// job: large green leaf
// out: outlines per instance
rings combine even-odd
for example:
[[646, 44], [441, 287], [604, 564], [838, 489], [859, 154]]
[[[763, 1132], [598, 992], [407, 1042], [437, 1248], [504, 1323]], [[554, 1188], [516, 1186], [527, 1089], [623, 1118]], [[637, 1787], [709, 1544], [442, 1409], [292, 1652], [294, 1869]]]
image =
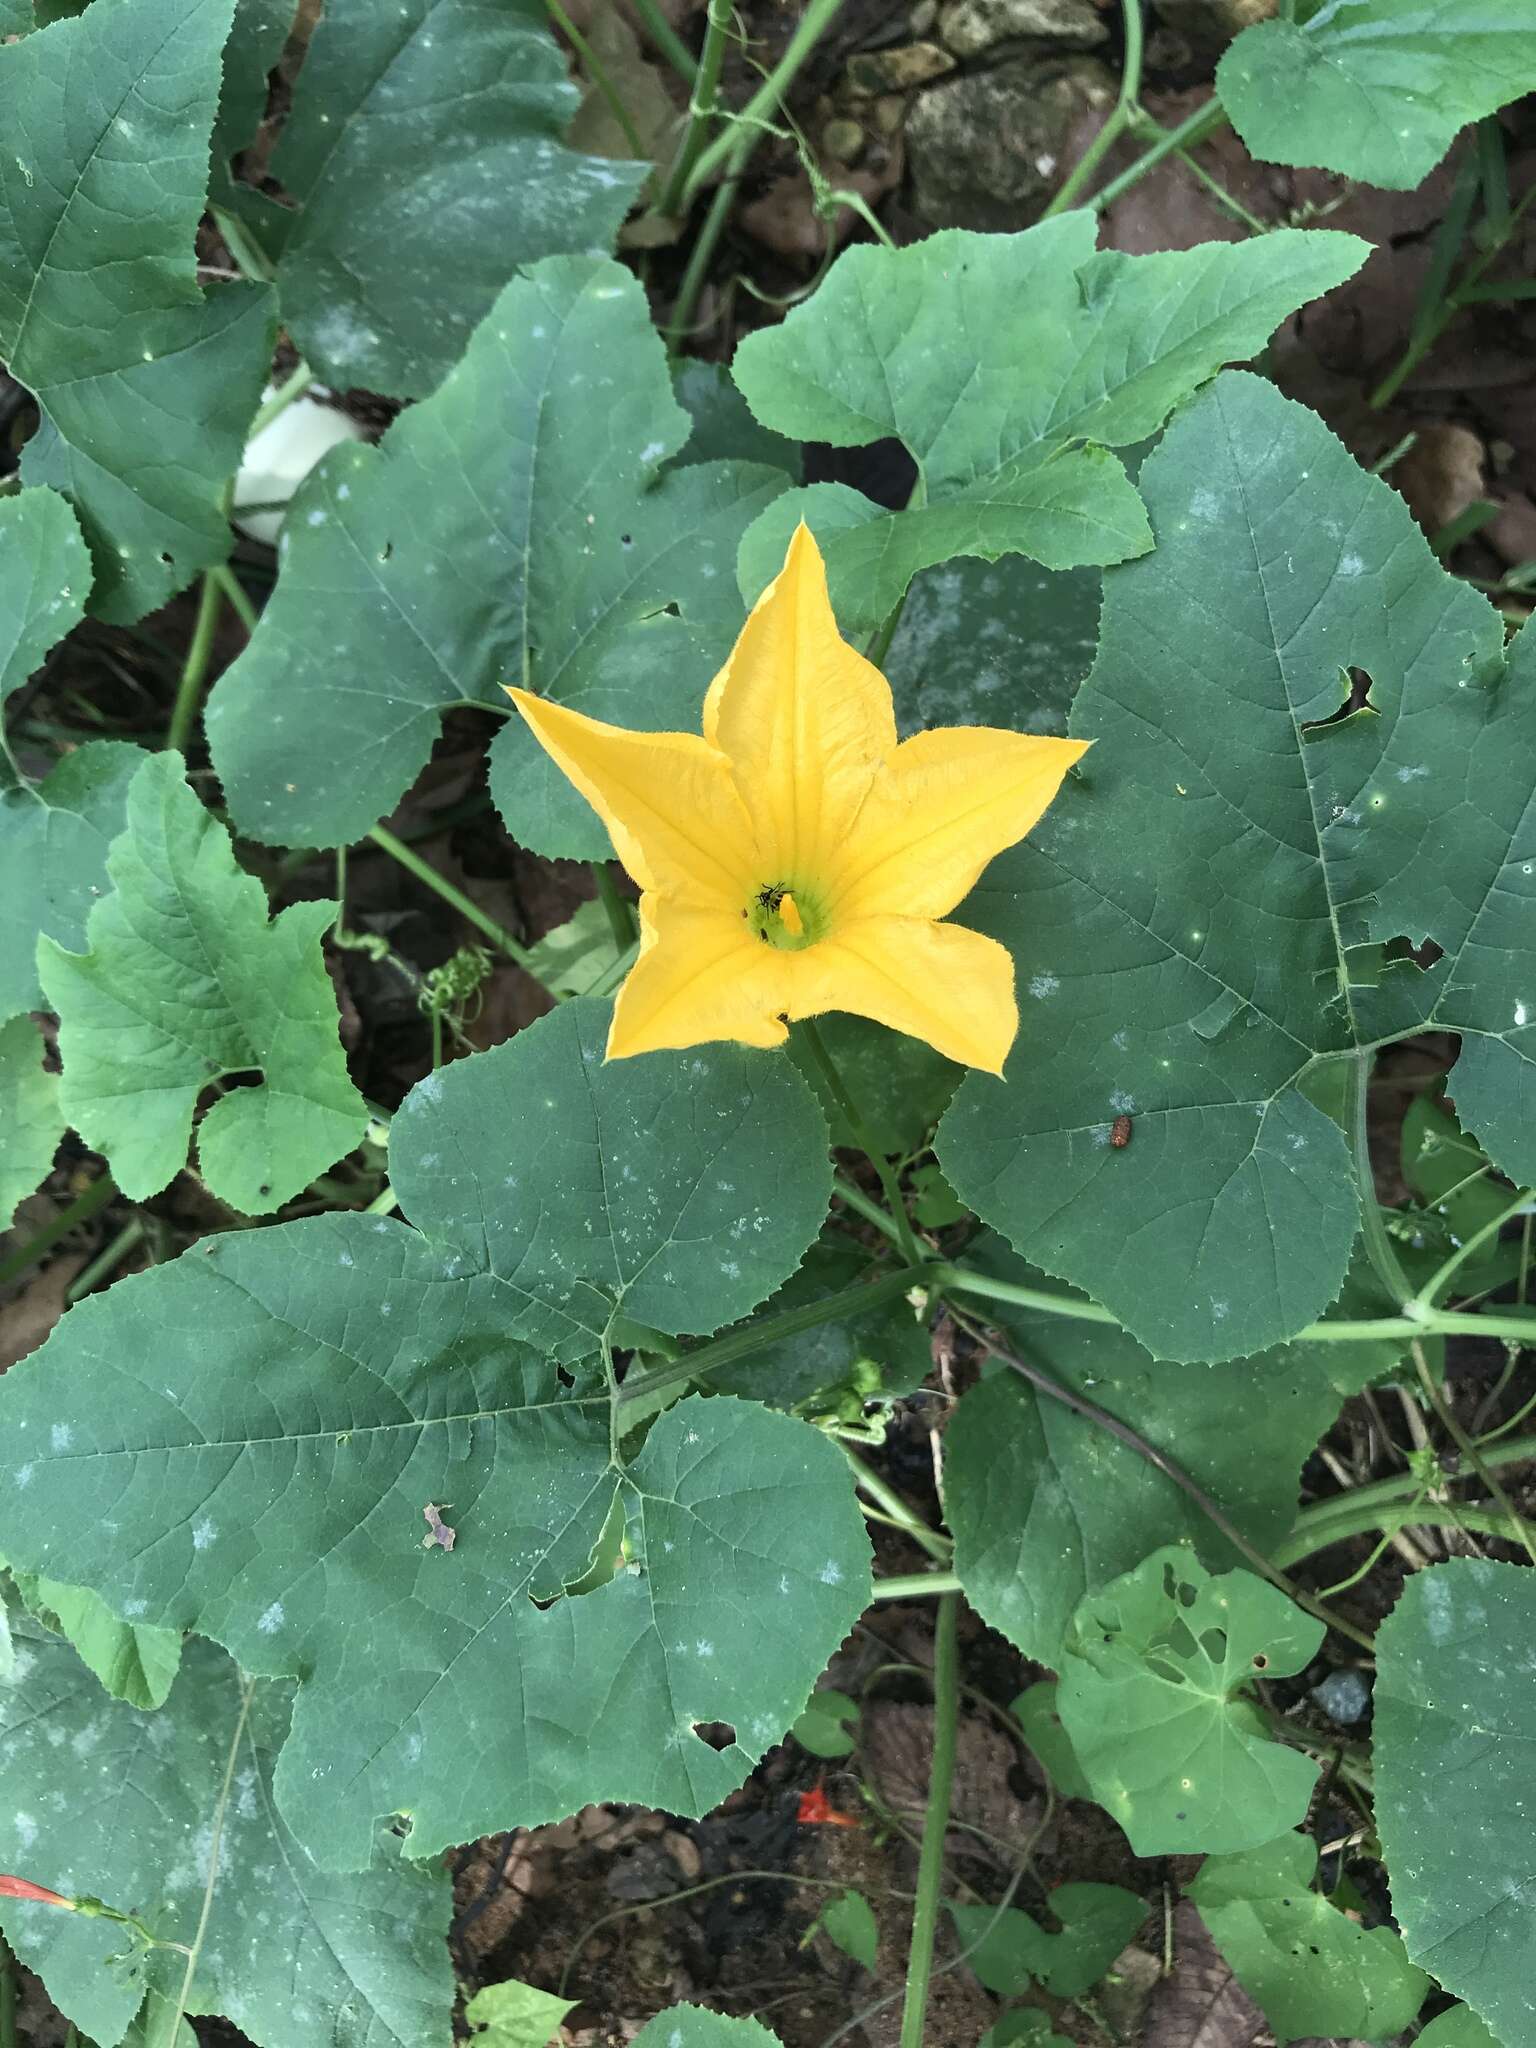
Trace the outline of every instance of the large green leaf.
[[1076, 211], [1008, 237], [947, 230], [899, 252], [864, 245], [844, 253], [810, 301], [740, 344], [732, 372], [763, 424], [800, 439], [855, 446], [897, 436], [919, 465], [919, 489], [910, 509], [893, 514], [858, 499], [835, 485], [785, 495], [747, 546], [779, 555], [801, 511], [819, 536], [830, 491], [832, 515], [825, 551], [834, 599], [847, 628], [872, 627], [896, 602], [916, 571], [956, 555], [1026, 554], [1054, 569], [1125, 560], [1152, 544], [1143, 505], [1110, 448], [1129, 446], [1157, 431], [1173, 407], [1228, 361], [1252, 356], [1290, 312], [1353, 274], [1367, 246], [1349, 235], [1283, 230], [1257, 240], [1140, 257], [1096, 251], [1092, 214]]
[[[573, 1355], [619, 1308], [666, 1328], [706, 1328], [740, 1310], [792, 1265], [813, 1226], [804, 1178], [783, 1159], [821, 1118], [786, 1062], [733, 1048], [601, 1065], [602, 1011], [577, 1003], [424, 1085], [396, 1119], [391, 1161], [420, 1233], [389, 1219], [344, 1214], [214, 1239], [73, 1309], [40, 1352], [0, 1380], [0, 1550], [18, 1565], [97, 1590], [125, 1618], [214, 1635], [252, 1672], [304, 1677], [277, 1783], [286, 1819], [323, 1861], [359, 1868], [381, 1815], [407, 1812], [414, 1855], [611, 1797], [696, 1814], [719, 1802], [799, 1713], [823, 1665], [868, 1598], [869, 1546], [836, 1448], [810, 1426], [730, 1398], [689, 1398], [658, 1419], [633, 1465], [615, 1470], [602, 1377], [584, 1363], [577, 1386], [513, 1333], [550, 1331]], [[584, 1574], [617, 1494], [629, 1516], [631, 1568], [580, 1598], [558, 1596]], [[454, 1535], [451, 1549], [423, 1547], [430, 1504]], [[735, 1731], [721, 1750], [696, 1732], [718, 1722]]]
[[331, 382], [419, 398], [438, 386], [514, 271], [537, 258], [608, 247], [649, 168], [571, 151], [559, 140], [578, 101], [540, 0], [400, 0], [328, 0], [310, 45], [272, 168], [297, 208], [252, 207], [252, 225], [278, 263], [278, 286], [284, 321], [311, 364]]
[[0, 704], [33, 675], [49, 652], [83, 616], [91, 581], [90, 558], [76, 517], [65, 499], [49, 489], [30, 489], [0, 501]]
[[635, 2039], [634, 2048], [781, 2048], [780, 2038], [757, 2020], [722, 2016], [691, 2005], [678, 2005], [667, 2009], [647, 2024]]
[[[1034, 1389], [1018, 1374], [1000, 1369], [965, 1393], [945, 1437], [946, 1509], [956, 1546], [955, 1565], [972, 1606], [1027, 1656], [1056, 1668], [1079, 1602], [1165, 1544], [1183, 1542], [1214, 1567], [1237, 1563], [1237, 1555], [1203, 1512], [1156, 1467], [1094, 1423]], [[1027, 1360], [1136, 1430], [1198, 1483], [1256, 1548], [1268, 1552], [1294, 1522], [1302, 1466], [1338, 1415], [1343, 1398], [1389, 1368], [1398, 1354], [1393, 1346], [1296, 1342], [1248, 1359], [1202, 1366], [1159, 1366], [1133, 1338], [1110, 1326], [988, 1302], [985, 1314]], [[1041, 1277], [992, 1241], [968, 1249], [965, 1262], [1003, 1280], [1041, 1286]]]
[[0, 865], [6, 884], [0, 891], [0, 1018], [46, 1006], [34, 957], [40, 933], [73, 948], [84, 944], [88, 911], [109, 888], [108, 851], [125, 827], [129, 786], [146, 757], [142, 749], [124, 742], [93, 741], [64, 756], [41, 784], [0, 782]]
[[[369, 1869], [344, 1877], [321, 1872], [273, 1806], [272, 1766], [287, 1729], [292, 1687], [258, 1683], [247, 1693], [233, 1664], [210, 1643], [192, 1643], [167, 1707], [149, 1714], [109, 1701], [67, 1644], [23, 1619], [15, 1623], [18, 1657], [9, 1679], [0, 1678], [0, 1862], [69, 1895], [89, 1894], [141, 1918], [162, 1942], [193, 1944], [212, 1875], [211, 1911], [198, 1950], [185, 2010], [226, 2016], [261, 2048], [404, 2048], [447, 2038], [455, 1988], [445, 1942], [452, 1891], [445, 1871], [405, 1865], [386, 1834]], [[187, 1960], [175, 1947], [147, 1950], [113, 1922], [7, 1900], [1, 1915], [6, 1937], [68, 2018], [102, 2048], [122, 2040], [144, 1998], [178, 2002]]]
[[1244, 1853], [1209, 1858], [1188, 1890], [1209, 1932], [1240, 1983], [1268, 2019], [1279, 2048], [1300, 2037], [1379, 2040], [1397, 2036], [1414, 2021], [1431, 1985], [1427, 1976], [1408, 1959], [1400, 1938], [1390, 1927], [1365, 1928], [1312, 1888], [1317, 1866], [1316, 1845], [1301, 1835], [1289, 1833]]
[[1172, 1546], [1152, 1553], [1139, 1567], [1083, 1601], [1062, 1663], [1057, 1696], [1061, 1721], [1096, 1799], [1120, 1822], [1136, 1854], [1230, 1853], [1262, 1844], [1303, 1819], [1319, 1772], [1316, 1762], [1275, 1741], [1243, 1690], [1258, 1677], [1285, 1677], [1306, 1667], [1322, 1640], [1324, 1628], [1265, 1581], [1238, 1569], [1213, 1579], [1184, 1549]]
[[1444, 155], [1457, 131], [1536, 87], [1536, 18], [1526, 0], [1331, 0], [1302, 24], [1294, 19], [1259, 22], [1245, 30], [1226, 50], [1217, 71], [1217, 91], [1237, 130], [1255, 155], [1279, 164], [1322, 167], [1381, 186], [1406, 189], [1420, 183]]
[[44, 1042], [30, 1017], [17, 1016], [0, 1025], [0, 1233], [9, 1229], [18, 1205], [39, 1186], [52, 1167], [56, 1150], [68, 1125], [59, 1105], [58, 1078], [43, 1068]]
[[83, 1662], [112, 1697], [144, 1711], [163, 1706], [181, 1665], [182, 1639], [176, 1632], [124, 1622], [111, 1614], [97, 1594], [30, 1574], [12, 1574], [17, 1590], [29, 1611], [48, 1629], [67, 1638]]
[[[1357, 1225], [1357, 1193], [1344, 1136], [1308, 1095], [1322, 1063], [1429, 1021], [1472, 1035], [1452, 1085], [1462, 1116], [1510, 1172], [1536, 1178], [1536, 1122], [1522, 1096], [1536, 1030], [1536, 965], [1523, 906], [1536, 897], [1528, 824], [1536, 749], [1536, 636], [1523, 636], [1501, 689], [1501, 626], [1485, 599], [1439, 569], [1399, 497], [1357, 467], [1317, 418], [1251, 376], [1229, 373], [1177, 420], [1140, 474], [1159, 544], [1145, 561], [1107, 572], [1100, 657], [1075, 701], [1073, 731], [1097, 744], [1028, 843], [994, 864], [962, 913], [1013, 952], [1024, 1020], [1004, 1081], [968, 1078], [939, 1129], [939, 1156], [957, 1192], [1038, 1264], [1094, 1291], [1157, 1355], [1202, 1360], [1255, 1351], [1295, 1333], [1338, 1294]], [[1379, 946], [1403, 937], [1445, 949], [1434, 968], [1380, 967]], [[1370, 676], [1370, 710], [1331, 724], [1352, 667]], [[1116, 1116], [1132, 1117], [1130, 1143], [1109, 1144]]]
[[228, 553], [229, 529], [221, 505], [270, 361], [274, 297], [267, 287], [231, 283], [202, 292], [196, 281], [194, 238], [208, 183], [208, 148], [234, 0], [114, 0], [0, 49], [0, 123], [8, 139], [0, 166], [0, 353], [14, 377], [37, 395], [44, 423], [23, 456], [23, 476], [64, 490], [80, 514], [96, 565], [92, 609], [112, 621], [132, 620]]
[[502, 1285], [505, 1328], [565, 1360], [591, 1356], [617, 1316], [673, 1334], [709, 1332], [752, 1309], [795, 1268], [826, 1213], [831, 1187], [824, 1120], [809, 1091], [784, 1056], [725, 1045], [609, 1063], [603, 1058], [610, 1006], [581, 998], [562, 1006], [494, 1052], [462, 1061], [418, 1083], [395, 1118], [391, 1140], [392, 1179], [405, 1212], [470, 1269], [490, 1271]]
[[[338, 449], [309, 481], [284, 527], [282, 575], [249, 648], [222, 676], [209, 704], [208, 736], [240, 828], [263, 841], [333, 844], [356, 838], [392, 808], [426, 760], [444, 709], [467, 700], [506, 712], [503, 684], [520, 684], [617, 723], [645, 727], [696, 726], [704, 690], [743, 622], [733, 569], [743, 527], [786, 484], [782, 471], [725, 462], [660, 472], [688, 435], [639, 284], [606, 259], [554, 258], [509, 285], [441, 390], [405, 414], [378, 448]], [[492, 750], [493, 792], [518, 839], [544, 853], [596, 858], [609, 853], [606, 831], [515, 719]]]
[[1523, 2048], [1533, 2037], [1531, 1955], [1536, 1936], [1536, 1838], [1530, 1825], [1527, 1790], [1536, 1746], [1536, 1698], [1532, 1686], [1536, 1614], [1536, 1572], [1487, 1560], [1457, 1559], [1413, 1575], [1379, 1633], [1374, 1725], [1378, 1823], [1391, 1881], [1393, 1906], [1411, 1956], [1482, 2016], [1507, 2048]]
[[336, 1002], [319, 942], [336, 915], [333, 902], [294, 904], [269, 923], [262, 884], [237, 867], [227, 833], [185, 783], [180, 755], [168, 751], [144, 760], [128, 790], [127, 827], [107, 859], [116, 892], [95, 905], [86, 923], [87, 952], [76, 954], [45, 936], [38, 945], [39, 974], [59, 1025], [63, 1112], [90, 1145], [108, 1155], [119, 1184], [133, 1200], [157, 1193], [185, 1166], [197, 1098], [212, 1082], [257, 1070], [263, 1085], [230, 1089], [208, 1110], [198, 1129], [199, 1162], [213, 1192], [247, 1214], [276, 1209], [361, 1139], [367, 1108], [349, 1079], [337, 1032]]

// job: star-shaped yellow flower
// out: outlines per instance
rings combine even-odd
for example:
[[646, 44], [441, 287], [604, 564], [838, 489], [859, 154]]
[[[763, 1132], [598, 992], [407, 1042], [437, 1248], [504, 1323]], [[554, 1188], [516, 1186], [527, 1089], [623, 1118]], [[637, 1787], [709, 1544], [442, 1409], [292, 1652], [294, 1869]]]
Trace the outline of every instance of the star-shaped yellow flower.
[[604, 820], [621, 861], [640, 887], [641, 949], [617, 999], [607, 1050], [610, 1059], [720, 1039], [767, 1047], [784, 1043], [787, 1022], [837, 1009], [864, 1015], [925, 1041], [959, 1062], [999, 1072], [1018, 1028], [1011, 957], [996, 941], [944, 921], [995, 855], [1028, 834], [1087, 743], [984, 728], [931, 729], [898, 744], [890, 689], [883, 675], [838, 635], [818, 546], [803, 523], [792, 538], [783, 571], [762, 595], [705, 700], [702, 736], [619, 729], [516, 689], [509, 691], [536, 738]]

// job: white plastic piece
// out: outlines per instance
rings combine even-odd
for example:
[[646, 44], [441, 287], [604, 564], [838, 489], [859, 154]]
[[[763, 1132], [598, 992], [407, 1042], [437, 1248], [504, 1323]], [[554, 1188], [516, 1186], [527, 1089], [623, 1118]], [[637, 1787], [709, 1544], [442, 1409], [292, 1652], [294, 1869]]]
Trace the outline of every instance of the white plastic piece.
[[[306, 395], [298, 398], [248, 443], [234, 485], [232, 517], [235, 525], [251, 538], [275, 546], [284, 518], [284, 510], [266, 510], [242, 515], [241, 506], [287, 505], [298, 486], [324, 454], [342, 442], [364, 439], [363, 430], [349, 416]], [[263, 402], [273, 394], [269, 386]]]

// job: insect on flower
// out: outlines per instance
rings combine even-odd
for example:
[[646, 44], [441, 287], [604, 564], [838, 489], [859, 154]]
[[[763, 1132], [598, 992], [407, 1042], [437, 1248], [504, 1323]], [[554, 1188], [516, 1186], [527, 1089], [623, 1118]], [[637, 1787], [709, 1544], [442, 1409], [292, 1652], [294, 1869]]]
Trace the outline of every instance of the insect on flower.
[[984, 1071], [999, 1072], [1018, 1028], [1011, 957], [995, 940], [946, 921], [992, 859], [1033, 829], [1087, 743], [983, 728], [936, 728], [898, 742], [890, 685], [837, 631], [817, 542], [802, 523], [791, 540], [783, 569], [759, 599], [704, 702], [701, 734], [616, 728], [516, 688], [509, 693], [540, 744], [606, 823], [619, 857], [641, 888], [639, 955], [617, 998], [607, 1049], [609, 1059], [723, 1039], [764, 1047], [784, 1044], [788, 1022], [836, 1009], [871, 1017]]

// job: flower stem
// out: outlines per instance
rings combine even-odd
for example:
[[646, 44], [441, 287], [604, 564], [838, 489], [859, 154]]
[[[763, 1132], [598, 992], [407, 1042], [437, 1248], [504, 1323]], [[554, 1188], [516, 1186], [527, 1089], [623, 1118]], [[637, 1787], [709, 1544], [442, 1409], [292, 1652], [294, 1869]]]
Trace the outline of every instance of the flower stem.
[[957, 1666], [958, 1593], [946, 1593], [939, 1601], [934, 1640], [934, 1726], [928, 1800], [924, 1818], [900, 2037], [900, 2048], [923, 2048], [926, 2016], [938, 1921], [956, 1748], [958, 1697]]
[[1041, 218], [1048, 218], [1072, 206], [1107, 153], [1132, 124], [1137, 116], [1143, 52], [1143, 26], [1140, 0], [1121, 0], [1125, 32], [1125, 48], [1119, 96], [1107, 119], [1046, 208]]
[[219, 583], [210, 570], [202, 576], [198, 607], [192, 637], [186, 654], [166, 736], [166, 749], [184, 752], [194, 726], [211, 656], [222, 594]]
[[417, 879], [431, 888], [535, 979], [539, 979], [531, 964], [531, 952], [412, 849], [380, 824], [372, 829], [368, 836]]
[[616, 886], [609, 863], [605, 861], [595, 861], [590, 864], [599, 899], [604, 908], [617, 952], [623, 955], [634, 943], [636, 934], [632, 907]]
[[207, 573], [218, 585], [231, 608], [239, 618], [248, 635], [254, 634], [258, 623], [258, 614], [243, 586], [227, 564], [220, 564]]
[[864, 1152], [877, 1174], [896, 1229], [902, 1255], [911, 1265], [919, 1265], [925, 1256], [913, 1230], [896, 1177], [885, 1154], [877, 1146], [862, 1115], [844, 1083], [813, 1019], [802, 1019], [795, 1027], [859, 1148]]

